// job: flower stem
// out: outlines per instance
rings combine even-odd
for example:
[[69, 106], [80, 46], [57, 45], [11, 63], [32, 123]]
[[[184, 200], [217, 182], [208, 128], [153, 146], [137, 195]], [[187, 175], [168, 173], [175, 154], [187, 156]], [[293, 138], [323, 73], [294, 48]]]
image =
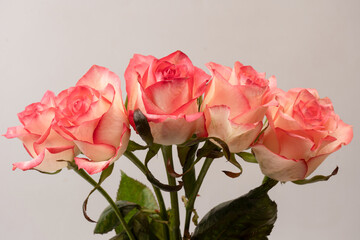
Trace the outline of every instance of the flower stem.
[[201, 169], [197, 179], [195, 183], [193, 191], [189, 198], [187, 203], [186, 206], [186, 212], [184, 230], [184, 236], [190, 236], [189, 231], [191, 216], [194, 209], [194, 204], [199, 191], [206, 174], [213, 160], [212, 158], [206, 158], [204, 163]]
[[[179, 204], [178, 200], [178, 196], [177, 192], [170, 192], [171, 205], [170, 226], [170, 240], [181, 240], [180, 227]], [[170, 161], [170, 165], [173, 169], [172, 147], [171, 145], [169, 146], [162, 146], [161, 148], [165, 164], [166, 165], [168, 161]], [[167, 171], [167, 175], [168, 181], [170, 186], [174, 186], [176, 185], [176, 181], [174, 177], [172, 177]]]
[[72, 169], [79, 175], [99, 191], [108, 202], [114, 211], [120, 222], [122, 226], [126, 232], [130, 240], [136, 240], [136, 238], [134, 237], [122, 214], [118, 208], [115, 203], [105, 190], [90, 176], [82, 169], [78, 169], [77, 166], [73, 166]]
[[[152, 185], [152, 186], [158, 202], [159, 204], [160, 212], [160, 216], [163, 221], [167, 222], [168, 220], [168, 214], [167, 216], [166, 208], [161, 191], [159, 188], [154, 185]], [[126, 151], [124, 154], [124, 156], [125, 156], [139, 168], [139, 170], [146, 174], [146, 168], [142, 162], [138, 159], [138, 157], [131, 152], [130, 151]], [[167, 226], [167, 225], [164, 224], [163, 227], [163, 233], [165, 237], [165, 239], [169, 239], [169, 232]]]

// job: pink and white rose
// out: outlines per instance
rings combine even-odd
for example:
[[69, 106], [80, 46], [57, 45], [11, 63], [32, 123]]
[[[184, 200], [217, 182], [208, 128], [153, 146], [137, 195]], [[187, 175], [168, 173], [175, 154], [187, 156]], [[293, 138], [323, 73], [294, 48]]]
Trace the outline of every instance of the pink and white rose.
[[198, 112], [198, 107], [197, 98], [204, 93], [206, 84], [210, 76], [200, 69], [194, 66], [188, 57], [179, 50], [165, 57], [160, 59], [151, 56], [135, 55], [130, 61], [125, 73], [126, 89], [128, 96], [128, 103], [129, 119], [134, 128], [133, 112], [138, 109], [147, 117], [155, 143], [166, 145], [176, 144], [180, 144], [184, 142], [194, 134], [201, 136], [206, 136], [203, 113]]
[[34, 169], [46, 172], [54, 172], [67, 166], [69, 162], [73, 161], [78, 151], [73, 142], [66, 139], [53, 130], [51, 126], [54, 119], [56, 110], [55, 101], [55, 96], [53, 92], [47, 91], [40, 102], [34, 103], [26, 107], [24, 111], [19, 113], [18, 117], [22, 125], [8, 128], [7, 132], [4, 136], [8, 138], [18, 138], [22, 141], [25, 148], [33, 159], [29, 161], [13, 163], [13, 171], [17, 168], [24, 170]]
[[209, 137], [217, 137], [224, 141], [228, 146], [231, 152], [237, 153], [247, 149], [253, 142], [261, 131], [263, 125], [262, 121], [268, 107], [277, 103], [271, 98], [271, 90], [276, 88], [276, 78], [273, 76], [266, 80], [265, 73], [259, 73], [250, 66], [245, 66], [239, 62], [236, 62], [233, 69], [211, 62], [206, 65], [211, 72], [213, 77], [206, 89], [204, 100], [201, 108], [205, 114], [207, 132]]
[[59, 134], [70, 141], [73, 141], [78, 148], [87, 158], [76, 157], [75, 161], [79, 168], [85, 169], [88, 173], [92, 174], [100, 172], [106, 168], [121, 156], [126, 149], [129, 139], [130, 133], [127, 116], [121, 96], [120, 80], [118, 76], [106, 68], [94, 65], [77, 83], [75, 86], [65, 90], [58, 94], [56, 98], [56, 103], [57, 107], [53, 127]]
[[340, 149], [342, 145], [346, 145], [352, 140], [353, 134], [352, 126], [346, 124], [335, 114], [333, 106], [329, 98], [320, 99], [316, 90], [296, 88], [287, 92], [279, 91], [276, 98], [279, 103], [277, 107], [270, 107], [267, 116], [269, 123], [269, 127], [260, 140], [252, 149], [260, 165], [262, 172], [269, 177], [281, 181], [290, 181], [303, 179], [310, 175], [330, 154]]

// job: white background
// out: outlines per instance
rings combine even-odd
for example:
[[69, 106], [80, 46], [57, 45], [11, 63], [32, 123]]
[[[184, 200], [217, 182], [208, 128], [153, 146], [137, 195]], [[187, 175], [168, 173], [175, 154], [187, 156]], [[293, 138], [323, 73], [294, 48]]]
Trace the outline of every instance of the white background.
[[[333, 103], [336, 111], [345, 122], [354, 126], [354, 138], [351, 144], [330, 156], [315, 174], [328, 174], [338, 165], [340, 169], [339, 174], [329, 181], [305, 186], [298, 186], [291, 183], [276, 186], [269, 194], [278, 203], [278, 218], [270, 239], [288, 240], [307, 239], [358, 239], [360, 235], [360, 208], [359, 113], [360, 27], [360, 1], [354, 0], [332, 1], [328, 0], [290, 1], [199, 1], [99, 1], [90, 0], [82, 1], [10, 1], [0, 0], [0, 115], [0, 132], [5, 133], [7, 127], [18, 125], [17, 114], [28, 104], [39, 101], [48, 88], [56, 93], [71, 86], [94, 64], [105, 66], [119, 75], [123, 79], [123, 73], [133, 53], [150, 54], [160, 58], [178, 49], [186, 52], [194, 64], [204, 69], [204, 64], [210, 60], [231, 67], [236, 60], [254, 66], [258, 71], [277, 76], [279, 87], [285, 90], [296, 87], [317, 88], [321, 97], [329, 96]], [[112, 236], [92, 235], [94, 225], [83, 219], [81, 206], [91, 187], [71, 171], [65, 169], [59, 175], [50, 176], [31, 171], [11, 170], [13, 162], [31, 160], [19, 141], [0, 137], [0, 225], [1, 239], [55, 240], [60, 239], [108, 239]], [[196, 204], [200, 217], [218, 203], [240, 196], [261, 183], [262, 175], [257, 165], [244, 164], [244, 174], [236, 179], [228, 179], [220, 170], [236, 170], [222, 158], [212, 165]], [[115, 197], [121, 169], [137, 179], [144, 180], [139, 171], [125, 158], [120, 158], [111, 177], [104, 183], [104, 187]], [[88, 205], [90, 217], [96, 219], [107, 204], [98, 194], [94, 194]], [[156, 175], [164, 180], [161, 156], [150, 164]], [[126, 87], [123, 83], [123, 96]]]

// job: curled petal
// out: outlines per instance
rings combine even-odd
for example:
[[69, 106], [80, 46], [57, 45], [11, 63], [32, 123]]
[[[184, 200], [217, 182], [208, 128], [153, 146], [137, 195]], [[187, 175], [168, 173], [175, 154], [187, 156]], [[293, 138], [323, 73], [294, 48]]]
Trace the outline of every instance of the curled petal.
[[352, 126], [345, 123], [341, 120], [339, 120], [338, 125], [338, 127], [336, 131], [330, 135], [331, 137], [336, 139], [335, 141], [331, 141], [330, 140], [328, 144], [323, 144], [319, 149], [318, 155], [326, 154], [334, 152], [341, 148], [342, 145], [346, 145], [350, 143], [353, 137], [353, 130]]
[[36, 169], [45, 172], [54, 172], [67, 166], [67, 162], [73, 161], [74, 157], [74, 149], [73, 151], [74, 146], [66, 146], [62, 147], [53, 147], [44, 149], [39, 155], [30, 161], [14, 163], [13, 166], [13, 171], [17, 168], [23, 170]]
[[86, 158], [80, 158], [76, 157], [75, 160], [75, 162], [79, 168], [79, 169], [83, 169], [92, 175], [100, 172], [107, 168], [110, 164], [110, 160], [97, 162], [96, 161], [92, 161]]
[[260, 167], [263, 174], [273, 179], [280, 181], [292, 181], [302, 179], [304, 179], [307, 173], [308, 169], [306, 162], [303, 160], [299, 160], [289, 159], [279, 155], [272, 152], [263, 145], [258, 144], [254, 146], [253, 145], [252, 149], [258, 162], [259, 162]]

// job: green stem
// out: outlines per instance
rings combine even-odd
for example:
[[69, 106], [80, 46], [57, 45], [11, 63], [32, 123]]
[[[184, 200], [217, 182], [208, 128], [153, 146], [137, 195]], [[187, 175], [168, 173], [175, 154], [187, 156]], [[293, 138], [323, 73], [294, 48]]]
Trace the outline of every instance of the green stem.
[[[152, 185], [153, 189], [159, 204], [160, 211], [160, 215], [161, 219], [167, 222], [168, 221], [168, 217], [167, 213], [166, 208], [162, 194], [160, 189], [154, 185]], [[138, 157], [131, 152], [130, 151], [126, 151], [124, 154], [124, 156], [125, 156], [136, 165], [139, 169], [141, 171], [142, 171], [145, 175], [147, 171], [145, 166], [138, 158]], [[169, 239], [169, 232], [167, 226], [168, 225], [163, 225], [163, 233], [165, 237], [165, 239]]]
[[199, 191], [204, 179], [207, 172], [213, 160], [212, 158], [206, 158], [204, 163], [201, 169], [198, 177], [195, 183], [193, 191], [188, 200], [186, 207], [186, 213], [184, 229], [184, 235], [189, 235], [189, 231], [190, 223], [192, 212], [194, 208], [194, 204]]
[[78, 169], [77, 166], [73, 166], [73, 170], [84, 179], [99, 191], [108, 202], [113, 209], [120, 222], [122, 226], [126, 232], [130, 240], [136, 240], [136, 238], [135, 238], [130, 230], [130, 229], [123, 217], [122, 214], [115, 203], [105, 190], [90, 176], [82, 169]]
[[[178, 198], [178, 193], [176, 192], [170, 192], [171, 205], [170, 226], [170, 240], [181, 240], [180, 227], [179, 205]], [[173, 169], [172, 147], [171, 145], [169, 146], [162, 146], [161, 148], [165, 164], [165, 166], [169, 160], [170, 164]], [[168, 181], [170, 186], [176, 186], [176, 181], [174, 177], [172, 177], [167, 171], [167, 175]]]

